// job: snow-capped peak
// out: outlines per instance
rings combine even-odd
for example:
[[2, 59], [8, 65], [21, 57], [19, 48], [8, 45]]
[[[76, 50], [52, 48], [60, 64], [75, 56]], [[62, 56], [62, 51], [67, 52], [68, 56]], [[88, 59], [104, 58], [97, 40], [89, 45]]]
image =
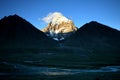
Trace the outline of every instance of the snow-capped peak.
[[57, 24], [61, 24], [63, 22], [70, 22], [70, 20], [64, 16], [58, 13], [54, 13], [54, 15], [52, 19], [51, 20], [51, 24], [53, 25]]
[[42, 31], [46, 33], [46, 35], [52, 38], [53, 38], [53, 39], [58, 41], [63, 40], [68, 37], [76, 31], [77, 29], [72, 21], [73, 20], [70, 20], [64, 16], [60, 13], [59, 12], [55, 12], [51, 14], [50, 14], [42, 20], [46, 21], [48, 24], [48, 26], [42, 30]]
[[58, 12], [53, 12], [55, 13], [49, 13], [45, 18], [44, 16], [43, 21], [45, 21], [47, 23], [51, 23], [52, 25], [59, 24], [63, 22], [70, 22], [72, 20], [70, 20], [64, 16], [63, 17], [62, 13]]

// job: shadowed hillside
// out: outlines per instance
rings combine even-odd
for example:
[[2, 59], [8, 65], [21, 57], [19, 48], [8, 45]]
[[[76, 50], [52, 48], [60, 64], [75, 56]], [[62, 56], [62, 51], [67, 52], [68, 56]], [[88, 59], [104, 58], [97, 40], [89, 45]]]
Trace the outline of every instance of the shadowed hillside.
[[[4, 18], [0, 20], [0, 79], [3, 80], [7, 80], [11, 79], [15, 80], [24, 79], [29, 79], [27, 78], [34, 80], [34, 79], [57, 80], [65, 79], [69, 80], [76, 80], [80, 79], [85, 80], [105, 80], [109, 79], [114, 80], [118, 80], [120, 73], [120, 48], [119, 50], [120, 44], [120, 31], [111, 28], [107, 26], [94, 21], [91, 22], [84, 25], [69, 36], [62, 40], [59, 40], [59, 37], [56, 37], [58, 41], [56, 41], [50, 38], [50, 36], [46, 36], [44, 33], [37, 29], [31, 24], [17, 15], [13, 15], [13, 16], [4, 17]], [[60, 35], [65, 35], [67, 34], [59, 32], [57, 35], [62, 34]]]
[[80, 28], [69, 38], [65, 41], [64, 40], [64, 44], [66, 44], [68, 46], [77, 47], [87, 50], [94, 51], [98, 50], [99, 51], [109, 51], [109, 52], [111, 51], [119, 53], [120, 51], [119, 49], [120, 45], [120, 31], [113, 29], [107, 26], [94, 21], [91, 22], [84, 25]]
[[23, 19], [17, 15], [13, 15], [11, 16], [5, 17], [0, 20], [0, 42], [1, 46], [0, 44], [1, 49], [4, 48], [2, 49], [7, 48], [47, 48], [50, 47], [48, 48], [52, 47], [50, 46], [51, 44], [54, 48], [56, 46], [56, 42], [53, 40], [49, 38], [42, 32], [37, 29], [31, 24], [24, 19]]

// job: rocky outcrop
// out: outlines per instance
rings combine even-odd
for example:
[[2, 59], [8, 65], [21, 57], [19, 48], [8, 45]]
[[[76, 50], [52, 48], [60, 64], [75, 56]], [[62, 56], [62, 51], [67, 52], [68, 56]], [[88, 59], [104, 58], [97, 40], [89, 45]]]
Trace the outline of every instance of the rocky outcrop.
[[46, 35], [54, 39], [55, 40], [59, 41], [62, 40], [66, 39], [68, 37], [76, 31], [77, 29], [72, 21], [63, 16], [58, 16], [60, 17], [54, 17], [50, 23], [49, 23], [47, 27], [42, 30]]

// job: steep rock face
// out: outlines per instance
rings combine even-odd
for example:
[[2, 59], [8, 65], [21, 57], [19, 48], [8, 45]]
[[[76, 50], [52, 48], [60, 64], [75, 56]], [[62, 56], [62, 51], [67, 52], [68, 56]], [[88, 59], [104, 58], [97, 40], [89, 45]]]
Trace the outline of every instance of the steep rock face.
[[0, 20], [0, 45], [1, 43], [0, 47], [3, 48], [42, 48], [49, 47], [49, 46], [51, 43], [54, 47], [55, 45], [55, 41], [54, 41], [46, 36], [42, 31], [40, 31], [37, 29], [31, 24], [24, 19], [23, 19], [17, 15], [13, 15], [13, 16], [4, 17], [4, 18]]
[[63, 16], [58, 16], [54, 17], [50, 23], [49, 23], [47, 27], [42, 30], [46, 35], [52, 38], [53, 38], [53, 39], [58, 41], [66, 39], [68, 37], [76, 31], [77, 29], [71, 20], [70, 20]]

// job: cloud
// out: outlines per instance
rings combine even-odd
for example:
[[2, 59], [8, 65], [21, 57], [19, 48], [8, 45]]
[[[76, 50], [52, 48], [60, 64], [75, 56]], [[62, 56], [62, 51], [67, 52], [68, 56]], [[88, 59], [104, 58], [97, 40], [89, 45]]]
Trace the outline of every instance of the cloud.
[[63, 16], [62, 13], [58, 12], [52, 12], [54, 13], [49, 13], [46, 17], [42, 18], [43, 21], [47, 23], [50, 23], [51, 22], [53, 18], [57, 16], [57, 17], [62, 16]]

